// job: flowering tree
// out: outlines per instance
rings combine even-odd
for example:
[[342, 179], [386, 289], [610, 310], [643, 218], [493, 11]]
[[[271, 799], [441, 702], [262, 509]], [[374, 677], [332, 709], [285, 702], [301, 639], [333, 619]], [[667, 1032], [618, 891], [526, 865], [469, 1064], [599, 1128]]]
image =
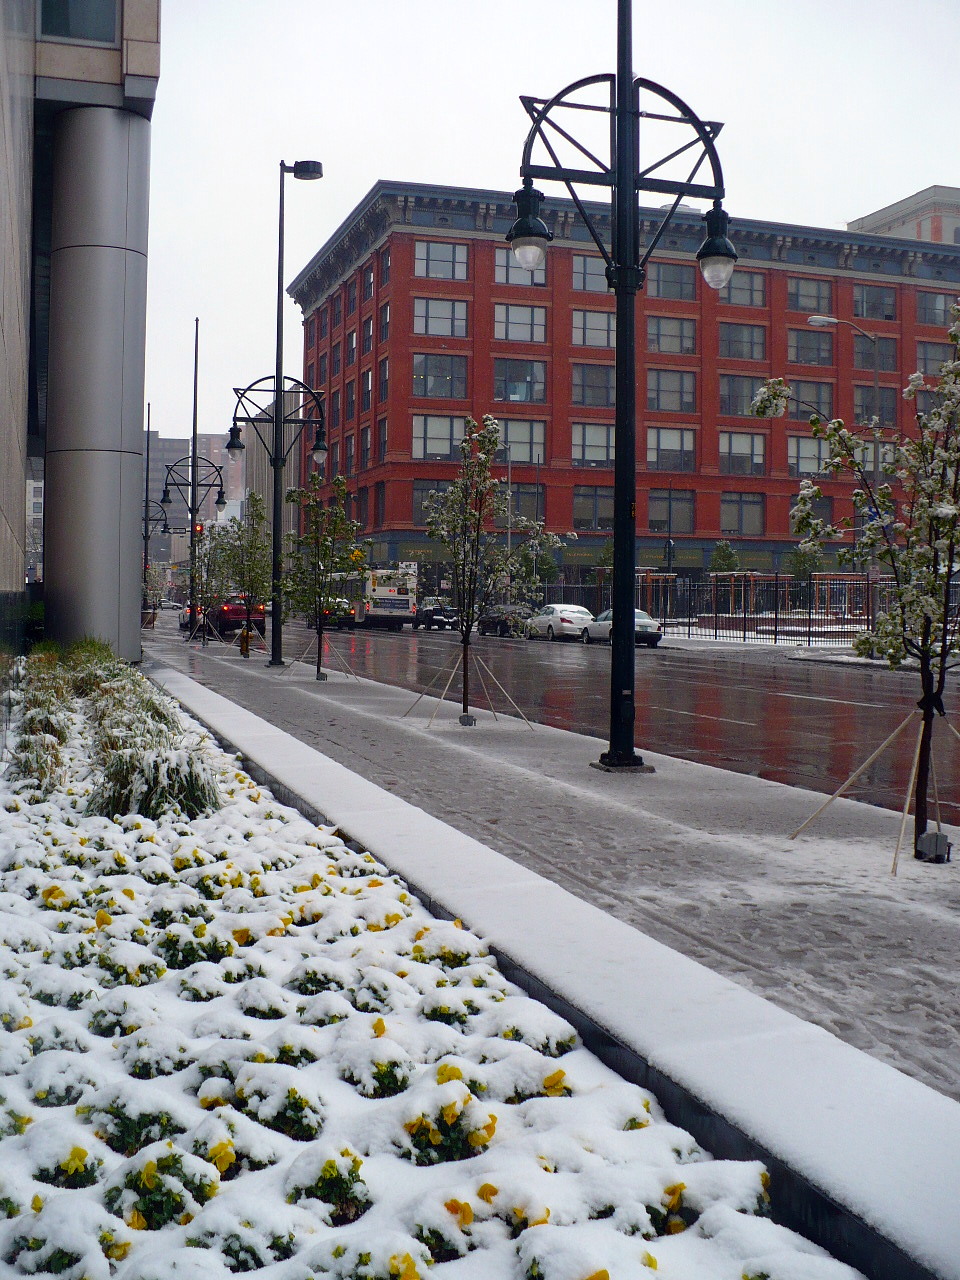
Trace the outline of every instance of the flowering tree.
[[327, 620], [344, 590], [343, 576], [361, 571], [366, 561], [366, 550], [358, 541], [359, 523], [351, 519], [345, 511], [347, 493], [345, 480], [340, 476], [333, 482], [334, 496], [329, 506], [321, 498], [321, 479], [318, 473], [311, 473], [305, 487], [288, 492], [287, 500], [300, 506], [302, 532], [287, 536], [290, 555], [285, 594], [292, 610], [302, 615], [317, 637], [316, 679], [325, 679], [322, 669], [323, 634]]
[[267, 536], [267, 522], [264, 502], [261, 495], [252, 490], [246, 495], [243, 518], [232, 517], [222, 528], [221, 543], [226, 573], [235, 591], [242, 594], [246, 608], [246, 627], [248, 634], [252, 633], [252, 611], [254, 606], [270, 598], [272, 587], [272, 559]]
[[[921, 373], [912, 374], [903, 397], [914, 402], [920, 393], [932, 393], [931, 408], [916, 413], [916, 427], [892, 439], [883, 433], [876, 419], [864, 428], [851, 432], [840, 419], [826, 422], [814, 415], [810, 420], [814, 435], [828, 443], [828, 458], [823, 468], [828, 474], [851, 476], [856, 482], [852, 503], [862, 530], [858, 547], [842, 548], [839, 559], [848, 563], [863, 555], [875, 555], [888, 571], [893, 583], [886, 612], [876, 612], [871, 630], [857, 638], [854, 647], [860, 655], [881, 654], [894, 669], [909, 660], [916, 663], [920, 680], [922, 725], [918, 745], [914, 799], [914, 845], [927, 828], [933, 716], [945, 714], [943, 697], [947, 672], [960, 663], [960, 306], [953, 306], [954, 323], [947, 333], [954, 348], [953, 359], [943, 365], [934, 388], [928, 388]], [[817, 517], [814, 504], [822, 492], [810, 480], [804, 480], [793, 515], [803, 548], [814, 548], [854, 524], [849, 517], [836, 526]], [[753, 404], [754, 412], [760, 417], [783, 416], [791, 391], [782, 378], [767, 381]]]
[[430, 493], [425, 501], [428, 534], [444, 547], [451, 563], [461, 637], [462, 713], [469, 712], [469, 638], [481, 613], [506, 584], [528, 594], [539, 586], [537, 568], [546, 552], [560, 545], [557, 536], [544, 532], [543, 524], [512, 513], [511, 528], [518, 538], [509, 551], [499, 527], [506, 523], [509, 497], [491, 472], [500, 443], [499, 423], [492, 415], [484, 415], [481, 425], [470, 417], [466, 417], [459, 474], [445, 491]]

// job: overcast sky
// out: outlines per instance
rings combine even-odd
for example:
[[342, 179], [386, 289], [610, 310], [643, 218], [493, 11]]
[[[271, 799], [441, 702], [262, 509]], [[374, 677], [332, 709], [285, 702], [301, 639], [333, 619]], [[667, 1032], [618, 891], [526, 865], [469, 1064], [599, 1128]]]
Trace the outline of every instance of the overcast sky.
[[[616, 0], [556, 0], [534, 5], [502, 0], [162, 0], [162, 69], [154, 118], [146, 397], [152, 406], [152, 426], [164, 435], [188, 436], [192, 417], [194, 316], [200, 318], [199, 431], [227, 433], [234, 406], [233, 389], [274, 373], [279, 162], [322, 160], [325, 177], [315, 183], [286, 182], [286, 284], [292, 279], [378, 179], [514, 190], [527, 121], [518, 95], [551, 96], [574, 79], [615, 70]], [[960, 153], [950, 106], [960, 51], [960, 8], [949, 0], [687, 0], [683, 5], [634, 0], [634, 72], [676, 92], [700, 117], [725, 122], [718, 144], [735, 241], [737, 216], [840, 228], [847, 222], [933, 184], [960, 186]], [[302, 377], [300, 310], [287, 300], [285, 373]]]

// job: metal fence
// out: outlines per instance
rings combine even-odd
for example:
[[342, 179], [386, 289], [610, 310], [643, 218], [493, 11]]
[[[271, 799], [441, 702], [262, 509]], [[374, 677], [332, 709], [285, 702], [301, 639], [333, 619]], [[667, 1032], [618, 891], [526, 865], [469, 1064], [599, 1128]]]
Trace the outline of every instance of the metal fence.
[[[703, 638], [726, 639], [760, 643], [847, 644], [870, 626], [875, 611], [889, 608], [892, 580], [863, 574], [816, 574], [805, 580], [782, 574], [735, 573], [712, 575], [702, 582], [661, 573], [638, 572], [636, 604], [661, 621], [665, 632]], [[609, 584], [551, 585], [545, 594], [548, 603], [564, 602], [583, 605], [595, 614], [610, 606]]]

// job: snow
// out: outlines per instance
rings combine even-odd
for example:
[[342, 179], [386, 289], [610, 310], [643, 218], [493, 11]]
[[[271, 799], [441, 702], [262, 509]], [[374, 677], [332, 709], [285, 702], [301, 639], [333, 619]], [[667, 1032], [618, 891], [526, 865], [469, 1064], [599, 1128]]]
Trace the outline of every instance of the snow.
[[[453, 914], [461, 915], [500, 949], [704, 1099], [944, 1276], [960, 1276], [960, 1229], [955, 1213], [956, 1151], [960, 1149], [960, 1108], [956, 1103], [688, 960], [477, 841], [400, 800], [181, 675], [167, 671], [162, 680], [207, 723], [379, 855]], [[956, 900], [955, 880], [930, 881], [931, 868], [909, 861], [895, 882], [887, 874], [898, 823], [894, 815], [849, 802], [837, 803], [829, 829], [787, 846], [783, 835], [813, 810], [809, 793], [645, 753], [657, 766], [657, 792], [643, 792], [642, 820], [672, 859], [689, 853], [707, 895], [738, 859], [760, 873], [751, 889], [781, 902], [784, 948], [800, 943], [808, 925], [795, 890], [829, 883], [847, 899], [873, 893], [907, 913], [908, 928], [932, 928]], [[535, 734], [501, 716], [494, 727], [482, 713], [478, 730], [465, 735], [448, 716], [430, 731], [461, 776], [478, 777], [486, 754], [494, 751], [502, 779], [500, 821], [506, 827], [514, 805], [530, 804], [534, 789], [558, 815], [560, 794], [586, 803], [591, 793], [582, 769], [564, 771], [571, 749], [589, 760], [595, 743], [538, 727]], [[438, 779], [422, 722], [405, 730], [412, 741], [402, 760], [428, 784]], [[377, 688], [365, 716], [377, 719], [389, 744], [385, 707], [409, 707], [410, 695]], [[632, 789], [604, 802], [621, 822], [637, 809], [636, 790]], [[343, 679], [335, 713], [342, 723], [348, 698], [365, 707], [356, 682]], [[767, 864], [786, 877], [789, 891], [764, 879]], [[365, 751], [374, 727], [367, 724], [353, 738]], [[891, 1016], [890, 1042], [911, 1039]], [[613, 852], [622, 852], [624, 835], [609, 829]], [[758, 832], [744, 835], [744, 812], [750, 812]], [[854, 988], [846, 1015], [854, 1019], [859, 992]], [[335, 676], [317, 706], [337, 690]], [[923, 1213], [916, 1212], [919, 1186], [923, 1187]], [[834, 929], [855, 928], [841, 916]], [[310, 687], [300, 684], [297, 693], [311, 699]], [[422, 745], [424, 760], [409, 764]], [[915, 961], [903, 977], [913, 982]], [[678, 811], [694, 820], [678, 824]], [[930, 983], [943, 985], [935, 968]]]
[[[211, 777], [224, 803], [215, 814], [97, 817], [83, 812], [99, 781], [82, 702], [73, 710], [60, 781], [43, 795], [31, 779], [0, 778], [0, 1212], [0, 1254], [6, 1274], [60, 1274], [71, 1280], [218, 1277], [254, 1268], [266, 1277], [424, 1280], [428, 1272], [442, 1280], [595, 1279], [663, 1274], [669, 1280], [732, 1280], [765, 1274], [776, 1280], [856, 1280], [857, 1273], [755, 1212], [768, 1199], [760, 1164], [711, 1160], [691, 1137], [666, 1122], [651, 1094], [618, 1078], [581, 1047], [571, 1026], [506, 981], [491, 960], [487, 937], [430, 915], [389, 867], [279, 803], [190, 722], [180, 741], [197, 776]], [[297, 755], [290, 742], [257, 725], [260, 747], [280, 770]], [[573, 928], [583, 923], [569, 894], [542, 882]], [[420, 839], [455, 835], [431, 818]], [[359, 818], [363, 789], [356, 779], [347, 799]], [[694, 976], [686, 960], [679, 971], [693, 996]], [[337, 768], [326, 784], [348, 782]], [[407, 805], [410, 837], [417, 816]]]

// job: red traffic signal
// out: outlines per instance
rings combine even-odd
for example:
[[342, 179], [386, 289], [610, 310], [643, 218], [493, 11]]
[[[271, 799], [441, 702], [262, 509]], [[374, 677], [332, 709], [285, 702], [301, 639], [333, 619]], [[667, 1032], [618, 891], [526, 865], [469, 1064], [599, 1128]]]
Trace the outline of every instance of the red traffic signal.
[[195, 522], [193, 525], [193, 531], [196, 536], [202, 535], [204, 531], [204, 524], [201, 522]]

